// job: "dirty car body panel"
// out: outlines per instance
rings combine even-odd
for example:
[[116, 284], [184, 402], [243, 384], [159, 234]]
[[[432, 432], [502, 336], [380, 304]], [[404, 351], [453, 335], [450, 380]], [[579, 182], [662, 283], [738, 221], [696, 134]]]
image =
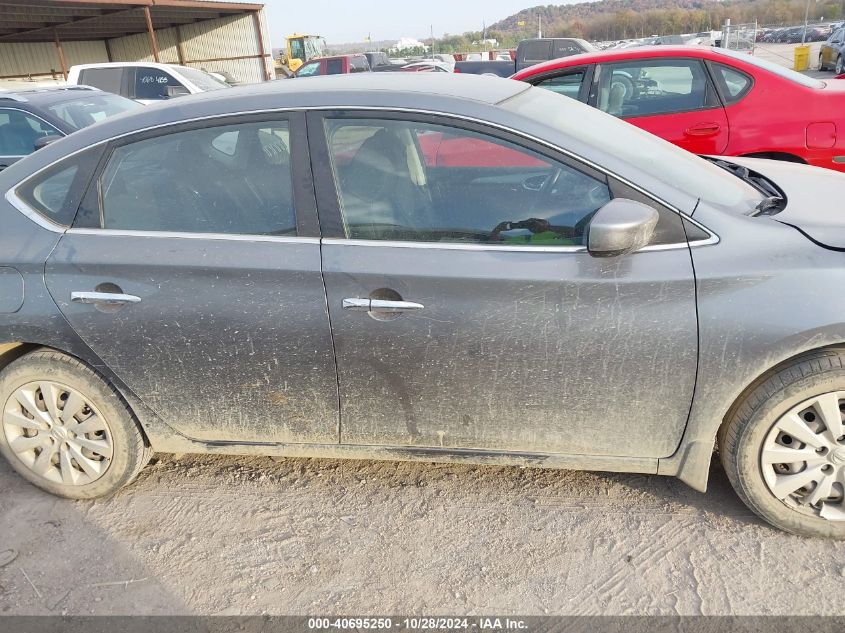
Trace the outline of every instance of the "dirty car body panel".
[[[2, 235], [0, 267], [15, 269], [23, 278], [24, 302], [13, 314], [0, 314], [0, 342], [50, 346], [83, 359], [112, 383], [132, 406], [154, 450], [446, 460], [665, 473], [704, 489], [717, 428], [743, 391], [772, 367], [803, 352], [845, 342], [845, 299], [828, 293], [821, 309], [793, 311], [790, 306], [817, 305], [823, 288], [842, 287], [842, 253], [810, 241], [798, 229], [773, 217], [750, 217], [741, 197], [730, 203], [735, 177], [573, 100], [550, 110], [557, 97], [518, 82], [472, 77], [383, 77], [377, 75], [283, 82], [187, 97], [105, 122], [50, 145], [0, 174]], [[349, 239], [340, 220], [338, 186], [326, 161], [323, 117], [363, 112], [407, 120], [430, 116], [511, 143], [600, 176], [628, 196], [662, 209], [686, 232], [679, 243], [653, 244], [635, 253], [602, 259], [579, 247], [517, 248], [495, 244], [472, 249], [440, 244]], [[178, 129], [253, 122], [255, 116], [283, 116], [290, 122], [297, 231], [286, 236], [183, 235], [102, 228], [102, 171], [121, 144]], [[104, 153], [73, 221], [50, 224], [16, 195], [20, 183], [91, 146]], [[377, 289], [389, 289], [425, 309], [386, 320], [344, 309], [344, 299], [364, 300]], [[71, 299], [75, 291], [93, 292], [104, 283], [141, 300], [113, 311]], [[650, 153], [668, 152], [678, 164], [662, 170], [649, 165]], [[697, 188], [684, 172], [699, 171], [722, 186]], [[621, 137], [618, 152], [600, 132]]]

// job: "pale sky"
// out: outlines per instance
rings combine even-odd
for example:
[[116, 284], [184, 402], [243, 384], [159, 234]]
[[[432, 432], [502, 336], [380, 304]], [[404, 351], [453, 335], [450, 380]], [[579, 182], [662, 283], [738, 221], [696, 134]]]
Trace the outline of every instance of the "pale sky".
[[528, 7], [544, 3], [537, 0], [428, 0], [412, 2], [397, 0], [306, 0], [298, 2], [287, 0], [256, 0], [264, 3], [273, 46], [280, 47], [286, 35], [296, 32], [322, 35], [330, 43], [363, 42], [369, 32], [374, 40], [398, 39], [402, 37], [424, 38], [429, 36], [432, 25], [436, 38], [446, 33], [457, 34], [472, 30], [481, 30], [484, 20], [488, 25]]

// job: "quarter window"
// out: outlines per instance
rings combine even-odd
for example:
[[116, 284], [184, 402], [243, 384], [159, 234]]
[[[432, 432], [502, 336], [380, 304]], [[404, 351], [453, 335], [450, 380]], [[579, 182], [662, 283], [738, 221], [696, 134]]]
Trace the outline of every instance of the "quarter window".
[[600, 66], [597, 108], [614, 116], [631, 117], [690, 111], [708, 107], [711, 100], [706, 72], [702, 64], [696, 60], [678, 60], [668, 59], [625, 62]]
[[188, 130], [146, 139], [115, 148], [99, 181], [102, 204], [102, 227], [109, 229], [235, 234], [296, 235], [289, 148], [289, 130], [287, 122], [262, 122]]
[[345, 236], [357, 239], [537, 246], [584, 244], [584, 228], [595, 211], [611, 199], [607, 181], [512, 143], [472, 131], [438, 125], [403, 121], [364, 119], [326, 119], [326, 130], [333, 172], [338, 185]]
[[729, 103], [734, 103], [740, 100], [749, 90], [752, 84], [751, 78], [746, 74], [720, 64], [715, 64], [716, 72], [723, 82], [725, 100]]

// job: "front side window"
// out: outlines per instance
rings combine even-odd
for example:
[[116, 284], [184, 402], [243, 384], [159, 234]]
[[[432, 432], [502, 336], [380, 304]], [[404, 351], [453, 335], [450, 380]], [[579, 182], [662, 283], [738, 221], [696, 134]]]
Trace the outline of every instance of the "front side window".
[[137, 67], [135, 77], [135, 98], [141, 100], [160, 100], [168, 98], [168, 87], [182, 87], [181, 83], [168, 73], [160, 69], [148, 67]]
[[574, 99], [578, 99], [584, 78], [586, 73], [584, 69], [579, 69], [542, 80], [534, 85], [551, 91], [557, 94], [563, 95]]
[[38, 139], [45, 136], [62, 135], [58, 130], [35, 116], [21, 110], [0, 108], [0, 156], [24, 156], [33, 152], [35, 143]]
[[655, 59], [640, 61], [632, 61], [600, 65], [597, 108], [614, 116], [633, 117], [690, 111], [709, 107], [708, 82], [705, 68], [698, 60], [684, 59]]
[[288, 122], [281, 121], [218, 126], [172, 133], [142, 140], [118, 147], [113, 151], [100, 178], [102, 227], [107, 229], [261, 235], [296, 235], [296, 226], [292, 191]]
[[308, 76], [318, 75], [320, 70], [320, 62], [318, 61], [306, 63], [298, 70], [296, 74], [301, 77]]
[[611, 199], [606, 180], [505, 140], [472, 131], [428, 123], [367, 119], [326, 119], [326, 132], [346, 237], [355, 239], [461, 243], [493, 245], [560, 246], [583, 245], [585, 226], [596, 211]]

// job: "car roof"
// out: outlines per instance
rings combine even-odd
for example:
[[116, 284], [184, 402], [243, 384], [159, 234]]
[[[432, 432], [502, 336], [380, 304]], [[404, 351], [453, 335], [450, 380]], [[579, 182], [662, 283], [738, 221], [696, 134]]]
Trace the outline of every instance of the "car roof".
[[0, 90], [0, 104], [5, 105], [12, 103], [19, 105], [28, 104], [38, 107], [78, 98], [93, 94], [105, 94], [100, 90], [92, 87], [72, 85], [68, 86], [25, 88], [17, 90]]
[[690, 45], [660, 45], [656, 46], [647, 46], [582, 53], [552, 60], [529, 67], [519, 73], [521, 76], [529, 71], [531, 75], [548, 70], [606, 61], [635, 59], [659, 57], [688, 57], [711, 58], [715, 54], [710, 51], [710, 47], [706, 47]]

